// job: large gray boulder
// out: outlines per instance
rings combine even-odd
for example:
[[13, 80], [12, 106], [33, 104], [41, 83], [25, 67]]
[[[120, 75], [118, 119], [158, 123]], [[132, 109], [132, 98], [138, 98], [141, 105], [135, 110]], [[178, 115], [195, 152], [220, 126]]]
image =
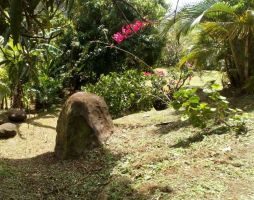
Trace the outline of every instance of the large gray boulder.
[[1, 125], [0, 126], [0, 139], [6, 139], [14, 137], [17, 133], [17, 126], [15, 124], [9, 123], [5, 123]]
[[58, 119], [56, 128], [57, 134], [56, 139], [55, 154], [57, 158], [62, 159], [75, 158], [81, 155], [86, 151], [104, 143], [109, 137], [113, 132], [113, 124], [110, 114], [109, 116], [108, 108], [103, 98], [100, 97], [94, 94], [82, 92], [78, 92], [69, 97], [65, 103]]

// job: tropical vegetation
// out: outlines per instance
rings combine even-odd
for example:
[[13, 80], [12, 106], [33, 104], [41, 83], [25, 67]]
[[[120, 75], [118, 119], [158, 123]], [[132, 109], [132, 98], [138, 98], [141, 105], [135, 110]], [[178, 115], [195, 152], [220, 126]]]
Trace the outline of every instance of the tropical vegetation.
[[[192, 63], [197, 67], [215, 69], [213, 68], [222, 69], [226, 72], [232, 86], [251, 92], [253, 91], [252, 88], [254, 72], [252, 68], [253, 62], [252, 56], [253, 50], [253, 31], [254, 19], [253, 2], [244, 0], [238, 1], [205, 0], [194, 6], [186, 7], [179, 12], [176, 17], [176, 22], [174, 25], [174, 19], [169, 20], [167, 26], [171, 27], [173, 23], [176, 31], [176, 37], [179, 39], [187, 37], [186, 42], [185, 55], [180, 60], [179, 65], [181, 66], [188, 62]], [[192, 37], [191, 41], [188, 37]]]
[[[0, 199], [98, 199], [127, 200], [172, 199], [176, 200], [203, 199], [253, 199], [254, 177], [254, 142], [253, 125], [250, 120], [254, 117], [253, 105], [254, 89], [254, 11], [254, 0], [202, 0], [180, 7], [181, 0], [177, 0], [175, 9], [165, 0], [0, 0], [0, 195]], [[55, 147], [56, 127], [59, 119], [59, 112], [68, 98], [75, 93], [80, 91], [94, 93], [104, 98], [114, 123], [114, 132], [105, 143], [87, 150], [78, 160], [58, 160], [53, 152]], [[8, 139], [1, 136], [2, 132], [18, 132], [16, 137]], [[21, 112], [22, 122], [8, 123]], [[77, 134], [76, 129], [70, 132]], [[95, 128], [85, 127], [90, 130]]]

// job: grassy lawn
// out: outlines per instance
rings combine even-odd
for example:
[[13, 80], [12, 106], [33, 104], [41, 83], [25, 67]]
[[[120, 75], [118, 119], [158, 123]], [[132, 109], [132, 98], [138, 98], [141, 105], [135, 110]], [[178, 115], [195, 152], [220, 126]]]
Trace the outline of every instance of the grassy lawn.
[[169, 200], [199, 200], [204, 199], [249, 200], [254, 199], [254, 137], [253, 126], [251, 122], [254, 116], [253, 107], [253, 97], [248, 96], [240, 99], [234, 99], [234, 104], [242, 107], [250, 113], [249, 132], [244, 135], [236, 135], [232, 132], [228, 132], [218, 126], [202, 131], [180, 121], [180, 116], [170, 109], [162, 111], [150, 111], [131, 115], [115, 120], [115, 132], [109, 140], [104, 149], [96, 149], [88, 153], [78, 160], [57, 161], [53, 154], [56, 134], [55, 129], [58, 115], [58, 111], [35, 115], [31, 115], [29, 120], [18, 127], [22, 136], [7, 140], [0, 140], [0, 199], [54, 199], [121, 200]]

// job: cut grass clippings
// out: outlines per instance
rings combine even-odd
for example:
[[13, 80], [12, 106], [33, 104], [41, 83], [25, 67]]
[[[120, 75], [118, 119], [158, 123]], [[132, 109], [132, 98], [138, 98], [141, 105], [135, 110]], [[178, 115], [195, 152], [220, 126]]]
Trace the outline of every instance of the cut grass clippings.
[[[169, 109], [160, 112], [153, 110], [149, 112], [132, 115], [115, 120], [116, 128], [115, 132], [104, 149], [96, 149], [86, 154], [83, 158], [77, 160], [57, 161], [53, 153], [55, 132], [53, 128], [57, 119], [56, 115], [49, 113], [30, 120], [30, 124], [23, 124], [20, 128], [23, 139], [18, 137], [8, 140], [0, 141], [1, 150], [0, 171], [0, 199], [108, 199], [112, 200], [129, 199], [137, 200], [156, 199], [171, 199], [175, 200], [194, 199], [250, 199], [254, 196], [253, 192], [254, 184], [254, 136], [252, 131], [245, 135], [236, 136], [233, 132], [225, 132], [215, 128], [206, 132], [195, 129], [185, 123], [181, 124], [176, 115], [172, 115], [173, 111]], [[157, 125], [152, 122], [155, 118]]]

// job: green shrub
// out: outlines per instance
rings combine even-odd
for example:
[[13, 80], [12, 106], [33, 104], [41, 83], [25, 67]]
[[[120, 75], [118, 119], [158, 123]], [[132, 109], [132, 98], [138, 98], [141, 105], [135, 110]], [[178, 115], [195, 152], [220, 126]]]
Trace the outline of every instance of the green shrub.
[[43, 73], [41, 73], [36, 84], [30, 83], [26, 84], [24, 90], [24, 99], [28, 107], [29, 103], [29, 98], [31, 102], [31, 98], [35, 100], [35, 108], [38, 109], [44, 109], [49, 108], [53, 105], [58, 103], [61, 102], [61, 98], [59, 97], [63, 95], [62, 81], [60, 78], [56, 79], [48, 76], [47, 74]]
[[241, 109], [234, 109], [230, 108], [229, 103], [225, 97], [220, 95], [219, 91], [221, 90], [220, 85], [216, 84], [209, 84], [203, 91], [207, 97], [207, 101], [201, 102], [200, 98], [197, 94], [197, 89], [185, 89], [183, 88], [178, 91], [174, 93], [173, 98], [172, 105], [174, 109], [179, 110], [183, 110], [183, 115], [182, 120], [187, 120], [195, 127], [206, 128], [211, 121], [215, 124], [222, 124], [230, 128], [234, 129], [238, 133], [246, 131], [245, 121], [245, 117], [246, 118]]
[[[142, 73], [135, 70], [130, 70], [121, 74], [114, 72], [107, 75], [102, 75], [99, 80], [95, 85], [90, 84], [82, 88], [84, 91], [94, 93], [100, 96], [104, 97], [105, 100], [109, 107], [110, 112], [113, 117], [119, 117], [123, 115], [140, 111], [144, 111], [148, 110], [152, 108], [154, 97], [155, 99], [156, 93], [152, 88], [152, 84], [156, 82], [154, 78], [150, 78], [153, 76], [144, 76]], [[154, 79], [152, 83], [148, 80]], [[158, 94], [162, 91], [158, 90]], [[160, 85], [163, 83], [159, 81]]]

